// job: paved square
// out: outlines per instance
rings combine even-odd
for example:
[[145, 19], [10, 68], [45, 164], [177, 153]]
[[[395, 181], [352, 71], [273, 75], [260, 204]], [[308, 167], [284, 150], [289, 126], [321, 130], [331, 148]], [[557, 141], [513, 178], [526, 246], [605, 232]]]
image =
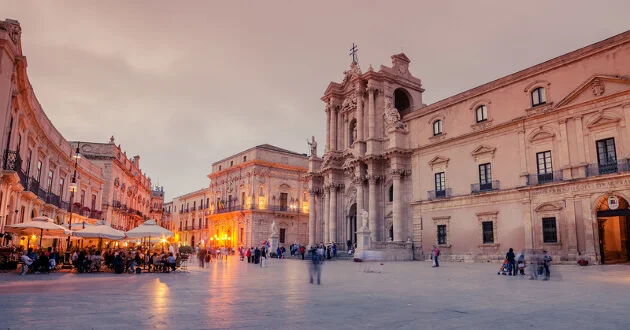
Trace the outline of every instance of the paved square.
[[326, 262], [323, 267], [323, 282], [321, 286], [309, 285], [307, 279], [307, 262], [292, 260], [270, 260], [268, 269], [249, 264], [232, 257], [226, 262], [218, 262], [203, 270], [192, 264], [188, 274], [143, 274], [139, 275], [93, 274], [73, 274], [29, 275], [21, 277], [14, 273], [0, 274], [0, 328], [56, 329], [119, 328], [144, 328], [193, 329], [208, 328], [239, 329], [247, 328], [264, 329], [499, 329], [627, 329], [630, 319], [630, 266], [556, 266], [552, 268], [552, 280], [547, 282], [496, 275], [497, 264], [442, 263], [441, 268], [431, 268], [429, 262], [371, 264], [372, 269], [382, 273], [364, 272], [366, 265], [343, 261]]

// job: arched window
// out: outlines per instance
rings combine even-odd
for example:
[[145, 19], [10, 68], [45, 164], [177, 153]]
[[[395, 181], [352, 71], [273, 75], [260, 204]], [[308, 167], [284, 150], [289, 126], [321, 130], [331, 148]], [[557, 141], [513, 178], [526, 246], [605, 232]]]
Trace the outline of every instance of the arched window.
[[433, 124], [433, 134], [434, 136], [442, 134], [442, 120], [436, 120]]
[[476, 110], [476, 122], [479, 123], [487, 120], [487, 107], [484, 105], [480, 105]]
[[539, 87], [535, 89], [534, 89], [531, 94], [532, 106], [533, 107], [545, 104], [546, 103], [546, 99], [545, 90], [543, 87]]
[[393, 190], [393, 184], [389, 186], [388, 193], [388, 200], [389, 202], [393, 202], [394, 195]]

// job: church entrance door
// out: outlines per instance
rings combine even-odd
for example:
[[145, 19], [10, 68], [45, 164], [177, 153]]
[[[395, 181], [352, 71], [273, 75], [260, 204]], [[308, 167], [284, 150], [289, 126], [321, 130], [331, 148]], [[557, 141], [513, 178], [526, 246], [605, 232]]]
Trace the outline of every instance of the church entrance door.
[[613, 195], [601, 197], [597, 205], [597, 215], [599, 234], [599, 242], [601, 262], [604, 264], [612, 264], [625, 262], [629, 262], [630, 240], [628, 239], [630, 226], [629, 222], [630, 216], [630, 211], [628, 203], [624, 198]]
[[355, 202], [350, 208], [347, 219], [348, 219], [347, 227], [348, 229], [348, 240], [352, 245], [356, 244], [357, 240], [357, 207]]

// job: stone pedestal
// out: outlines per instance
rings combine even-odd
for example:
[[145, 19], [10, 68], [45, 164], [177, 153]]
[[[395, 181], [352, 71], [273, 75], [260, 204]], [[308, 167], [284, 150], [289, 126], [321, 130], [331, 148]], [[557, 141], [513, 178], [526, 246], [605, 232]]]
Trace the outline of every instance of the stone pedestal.
[[279, 246], [279, 236], [276, 234], [271, 234], [268, 239], [268, 241], [270, 245], [269, 250], [268, 252], [270, 253], [273, 252], [274, 254]]
[[402, 127], [398, 128], [392, 127], [387, 130], [389, 139], [389, 143], [388, 148], [391, 149], [402, 149], [407, 148], [407, 139], [408, 131]]
[[357, 232], [357, 246], [354, 254], [355, 258], [363, 258], [364, 252], [369, 249], [370, 249], [371, 242], [370, 237], [371, 231], [367, 228], [361, 227]]

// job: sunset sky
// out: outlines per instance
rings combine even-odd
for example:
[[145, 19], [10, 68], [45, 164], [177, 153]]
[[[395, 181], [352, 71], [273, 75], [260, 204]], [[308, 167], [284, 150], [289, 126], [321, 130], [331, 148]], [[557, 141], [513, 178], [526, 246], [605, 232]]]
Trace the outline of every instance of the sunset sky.
[[38, 99], [57, 129], [69, 140], [107, 142], [112, 134], [130, 157], [139, 153], [142, 168], [152, 179], [165, 187], [167, 199], [208, 186], [210, 166], [213, 162], [256, 145], [267, 143], [302, 153], [308, 153], [306, 139], [315, 134], [323, 152], [325, 129], [324, 105], [320, 98], [330, 81], [341, 81], [350, 63], [349, 49], [355, 42], [359, 47], [359, 63], [363, 69], [391, 64], [390, 56], [403, 51], [411, 60], [411, 72], [423, 81], [425, 103], [429, 104], [444, 98], [630, 29], [630, 1], [276, 1], [22, 1], [0, 1], [0, 16], [18, 20], [22, 26], [22, 46], [28, 61], [28, 73]]

